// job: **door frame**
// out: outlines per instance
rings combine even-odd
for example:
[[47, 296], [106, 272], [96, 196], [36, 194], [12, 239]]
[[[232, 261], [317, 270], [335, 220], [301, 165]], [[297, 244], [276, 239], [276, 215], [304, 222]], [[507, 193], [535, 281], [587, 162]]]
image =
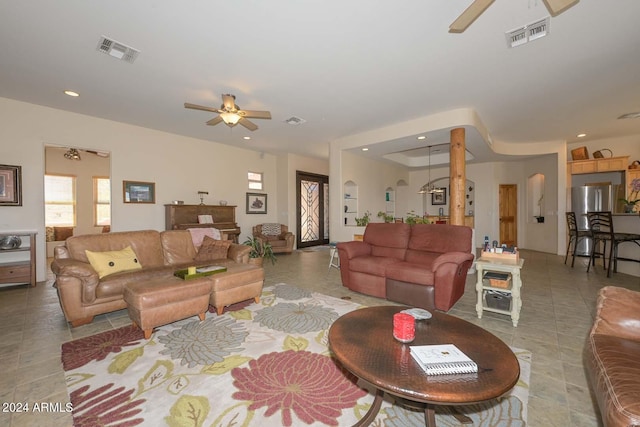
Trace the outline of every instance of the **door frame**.
[[[329, 181], [329, 177], [326, 175], [296, 170], [296, 247], [301, 248], [326, 244], [329, 244], [329, 238], [324, 239], [325, 231], [325, 222], [324, 213], [329, 211], [324, 205], [324, 201], [329, 199], [325, 197], [324, 191], [325, 183], [328, 189]], [[302, 180], [314, 180], [320, 182], [319, 191], [319, 197], [320, 201], [319, 206], [319, 213], [320, 217], [319, 226], [319, 233], [320, 239], [315, 241], [307, 242], [302, 242], [301, 239], [301, 222], [300, 185]]]

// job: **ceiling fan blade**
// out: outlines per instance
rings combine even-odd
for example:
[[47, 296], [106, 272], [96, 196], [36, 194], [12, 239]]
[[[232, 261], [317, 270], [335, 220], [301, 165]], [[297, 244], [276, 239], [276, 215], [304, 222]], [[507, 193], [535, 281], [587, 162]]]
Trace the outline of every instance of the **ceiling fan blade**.
[[495, 1], [493, 0], [474, 0], [472, 4], [449, 26], [449, 32], [454, 33], [461, 33], [465, 31], [468, 27], [472, 23]]
[[240, 115], [247, 118], [272, 119], [271, 114], [269, 111], [259, 111], [245, 110], [241, 110], [237, 112]]
[[202, 106], [194, 104], [189, 103], [185, 103], [184, 106], [186, 108], [199, 110], [213, 112], [219, 112], [219, 110], [211, 107]]
[[218, 116], [206, 122], [207, 125], [215, 125], [223, 121], [222, 117]]
[[258, 129], [258, 126], [253, 123], [247, 119], [245, 118], [240, 118], [240, 119], [238, 122], [238, 123], [246, 128], [251, 131], [256, 131], [254, 130]]
[[569, 8], [573, 6], [579, 2], [579, 0], [543, 0], [545, 4], [551, 15], [555, 17]]
[[228, 111], [233, 111], [236, 109], [235, 102], [235, 96], [230, 94], [223, 94], [222, 97], [224, 109]]

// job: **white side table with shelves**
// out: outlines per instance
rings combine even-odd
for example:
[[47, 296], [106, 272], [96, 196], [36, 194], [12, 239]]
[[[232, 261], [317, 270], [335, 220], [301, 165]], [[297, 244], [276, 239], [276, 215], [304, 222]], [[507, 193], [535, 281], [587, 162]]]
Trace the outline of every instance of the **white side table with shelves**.
[[[479, 318], [482, 318], [483, 311], [488, 311], [511, 316], [513, 326], [517, 328], [522, 304], [521, 295], [521, 290], [522, 284], [520, 272], [524, 263], [524, 259], [502, 259], [481, 257], [476, 261], [477, 275], [477, 281], [476, 285], [477, 299], [476, 310]], [[502, 292], [511, 296], [510, 309], [508, 310], [488, 306], [485, 296], [488, 291], [497, 291]], [[507, 273], [511, 275], [511, 280], [507, 288], [492, 287], [483, 283], [483, 275], [489, 271], [494, 272]]]
[[22, 284], [29, 284], [34, 288], [36, 285], [36, 250], [35, 237], [37, 233], [35, 230], [18, 230], [14, 231], [0, 231], [0, 238], [11, 236], [18, 236], [21, 240], [21, 244], [19, 247], [10, 249], [0, 249], [0, 287], [11, 286]]

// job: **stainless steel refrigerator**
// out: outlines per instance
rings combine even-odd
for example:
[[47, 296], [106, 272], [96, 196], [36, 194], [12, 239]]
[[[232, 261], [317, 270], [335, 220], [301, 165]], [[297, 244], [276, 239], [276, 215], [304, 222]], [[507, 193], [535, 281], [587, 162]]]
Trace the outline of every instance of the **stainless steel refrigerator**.
[[[612, 211], [613, 205], [612, 185], [586, 185], [572, 188], [572, 209], [576, 215], [578, 230], [589, 230], [589, 225], [587, 217], [587, 212], [592, 211]], [[576, 255], [582, 256], [586, 256], [590, 255], [592, 247], [592, 242], [590, 238], [585, 238], [580, 241], [576, 249]]]

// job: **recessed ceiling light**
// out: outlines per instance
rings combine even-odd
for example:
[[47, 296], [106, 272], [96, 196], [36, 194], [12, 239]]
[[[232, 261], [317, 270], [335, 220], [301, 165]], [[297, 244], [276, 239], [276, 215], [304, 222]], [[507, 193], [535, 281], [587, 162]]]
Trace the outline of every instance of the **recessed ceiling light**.
[[586, 135], [585, 133], [581, 133], [577, 135], [578, 138], [582, 138], [586, 136]]
[[79, 97], [79, 93], [69, 90], [65, 90], [64, 93], [69, 96], [74, 97]]
[[362, 151], [367, 151], [370, 149], [368, 148], [362, 148]]
[[627, 113], [622, 115], [617, 118], [619, 119], [629, 119], [640, 118], [640, 112], [634, 112], [630, 113]]
[[250, 136], [244, 136], [243, 139], [248, 140], [252, 139], [251, 138]]
[[417, 137], [418, 140], [422, 140], [426, 139], [426, 136], [422, 135]]

